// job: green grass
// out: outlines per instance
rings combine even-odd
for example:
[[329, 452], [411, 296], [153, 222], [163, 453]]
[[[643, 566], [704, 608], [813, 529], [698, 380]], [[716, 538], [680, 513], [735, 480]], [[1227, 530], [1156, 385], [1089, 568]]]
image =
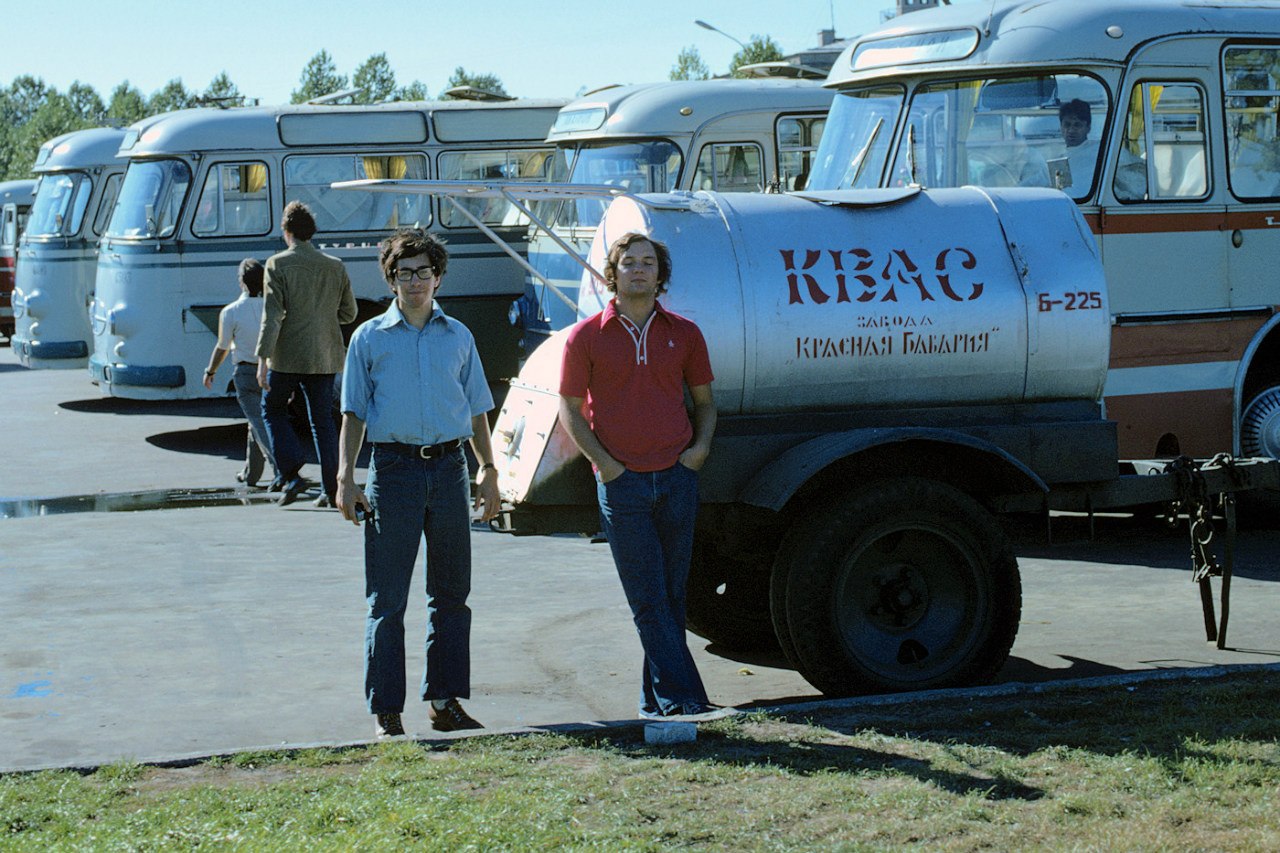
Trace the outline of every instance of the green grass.
[[771, 849], [1026, 848], [1270, 850], [1280, 848], [1280, 758], [1275, 711], [1280, 705], [1280, 678], [1257, 673], [987, 698], [963, 698], [825, 711], [792, 718], [752, 714], [700, 725], [696, 744], [647, 748], [638, 727], [585, 735], [486, 736], [434, 747], [402, 740], [359, 749], [241, 754], [175, 770], [118, 763], [89, 774], [55, 771], [0, 777], [0, 850], [341, 849], [669, 849], [674, 848]]

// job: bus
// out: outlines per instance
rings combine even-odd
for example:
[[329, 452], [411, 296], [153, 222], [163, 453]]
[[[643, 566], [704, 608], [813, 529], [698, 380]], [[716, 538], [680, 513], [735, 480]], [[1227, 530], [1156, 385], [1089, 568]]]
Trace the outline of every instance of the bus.
[[15, 330], [14, 313], [12, 299], [15, 281], [15, 269], [18, 241], [24, 229], [34, 197], [35, 180], [0, 181], [0, 333], [12, 340]]
[[334, 181], [376, 178], [546, 180], [552, 149], [543, 141], [564, 100], [502, 102], [405, 102], [363, 106], [306, 105], [183, 110], [140, 121], [128, 129], [118, 151], [128, 162], [120, 194], [101, 243], [91, 320], [95, 340], [88, 370], [104, 394], [137, 399], [183, 399], [230, 393], [230, 385], [205, 391], [201, 376], [215, 342], [219, 310], [238, 295], [237, 266], [244, 257], [264, 259], [286, 248], [279, 229], [280, 212], [289, 201], [305, 201], [317, 218], [314, 246], [346, 263], [359, 309], [358, 323], [383, 312], [393, 297], [377, 265], [377, 244], [399, 226], [428, 229], [447, 241], [452, 261], [438, 301], [474, 332], [490, 383], [499, 392], [518, 367], [518, 334], [506, 319], [510, 302], [523, 292], [523, 270], [489, 242], [469, 217], [474, 217], [523, 249], [529, 225], [503, 200], [444, 201], [417, 195], [357, 194], [330, 190]]
[[[1280, 1], [1220, 2], [1216, 0], [998, 0], [914, 12], [852, 42], [832, 68], [826, 84], [837, 92], [808, 183], [808, 191], [901, 186], [1054, 186], [1075, 200], [1099, 247], [1108, 281], [1112, 317], [1109, 368], [1102, 396], [1106, 415], [1118, 425], [1122, 458], [1206, 456], [1231, 447], [1236, 454], [1280, 456], [1280, 154]], [[1083, 292], [1062, 301], [1038, 295], [1026, 320], [1032, 331], [1053, 312], [1089, 309], [1094, 296]], [[1024, 285], [1035, 294], [1033, 271]], [[875, 275], [905, 274], [886, 268]]]
[[[803, 186], [822, 132], [833, 95], [818, 82], [787, 79], [723, 79], [703, 81], [683, 81], [611, 87], [585, 95], [562, 108], [546, 140], [556, 146], [550, 181], [619, 187], [631, 193], [705, 189], [726, 192], [788, 191]], [[512, 318], [524, 331], [527, 351], [552, 332], [575, 322], [577, 293], [583, 269], [566, 248], [585, 258], [608, 199], [581, 197], [540, 202], [533, 209], [547, 230], [534, 226], [529, 237], [529, 262], [549, 283], [530, 275], [524, 297], [512, 308]]]
[[52, 139], [40, 146], [33, 171], [39, 176], [32, 215], [20, 246], [21, 259], [15, 290], [16, 328], [12, 346], [20, 362], [28, 368], [85, 369], [92, 341], [88, 310], [93, 296], [97, 259], [97, 244], [112, 210], [124, 173], [124, 162], [115, 157], [125, 131], [113, 128], [97, 128], [71, 132]]

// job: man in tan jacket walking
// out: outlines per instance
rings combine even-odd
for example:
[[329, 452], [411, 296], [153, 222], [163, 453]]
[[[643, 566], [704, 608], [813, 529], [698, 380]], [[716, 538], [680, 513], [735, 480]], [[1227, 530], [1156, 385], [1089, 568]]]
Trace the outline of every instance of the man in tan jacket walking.
[[345, 351], [340, 325], [354, 321], [358, 311], [348, 275], [340, 259], [320, 253], [310, 242], [316, 230], [315, 220], [307, 205], [294, 200], [284, 208], [281, 225], [287, 249], [269, 258], [265, 268], [263, 320], [257, 348], [259, 383], [264, 392], [263, 411], [282, 487], [281, 505], [292, 503], [307, 486], [300, 474], [305, 458], [301, 443], [289, 423], [287, 405], [294, 392], [300, 390], [305, 398], [321, 473], [323, 493], [316, 501], [317, 506], [334, 506], [337, 486], [338, 442], [333, 413], [334, 377], [343, 367]]

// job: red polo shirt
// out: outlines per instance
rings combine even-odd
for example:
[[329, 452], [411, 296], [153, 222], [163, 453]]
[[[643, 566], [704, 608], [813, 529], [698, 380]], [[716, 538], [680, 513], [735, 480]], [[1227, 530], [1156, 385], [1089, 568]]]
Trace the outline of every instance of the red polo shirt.
[[628, 469], [645, 473], [672, 467], [693, 438], [693, 428], [684, 404], [684, 387], [706, 385], [714, 381], [706, 344], [697, 324], [658, 305], [644, 328], [638, 328], [618, 312], [613, 300], [601, 313], [575, 324], [568, 336], [562, 363], [560, 395], [584, 398], [583, 415], [605, 449]]

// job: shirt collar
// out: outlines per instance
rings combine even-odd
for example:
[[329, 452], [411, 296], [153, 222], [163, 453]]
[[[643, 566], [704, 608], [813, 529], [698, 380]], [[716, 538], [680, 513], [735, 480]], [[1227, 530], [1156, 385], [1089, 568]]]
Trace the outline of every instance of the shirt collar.
[[[407, 326], [410, 326], [405, 320], [396, 300], [393, 299], [388, 308], [376, 321], [379, 329], [388, 329], [399, 323], [403, 323]], [[427, 325], [435, 323], [447, 323], [446, 316], [438, 302], [433, 299], [433, 310]]]
[[[611, 319], [617, 319], [621, 322], [620, 318], [621, 316], [616, 306], [616, 298], [610, 301], [601, 313], [600, 318], [600, 327], [603, 328]], [[665, 321], [668, 321], [667, 313], [659, 301], [655, 301], [655, 306], [654, 319], [661, 318]]]

